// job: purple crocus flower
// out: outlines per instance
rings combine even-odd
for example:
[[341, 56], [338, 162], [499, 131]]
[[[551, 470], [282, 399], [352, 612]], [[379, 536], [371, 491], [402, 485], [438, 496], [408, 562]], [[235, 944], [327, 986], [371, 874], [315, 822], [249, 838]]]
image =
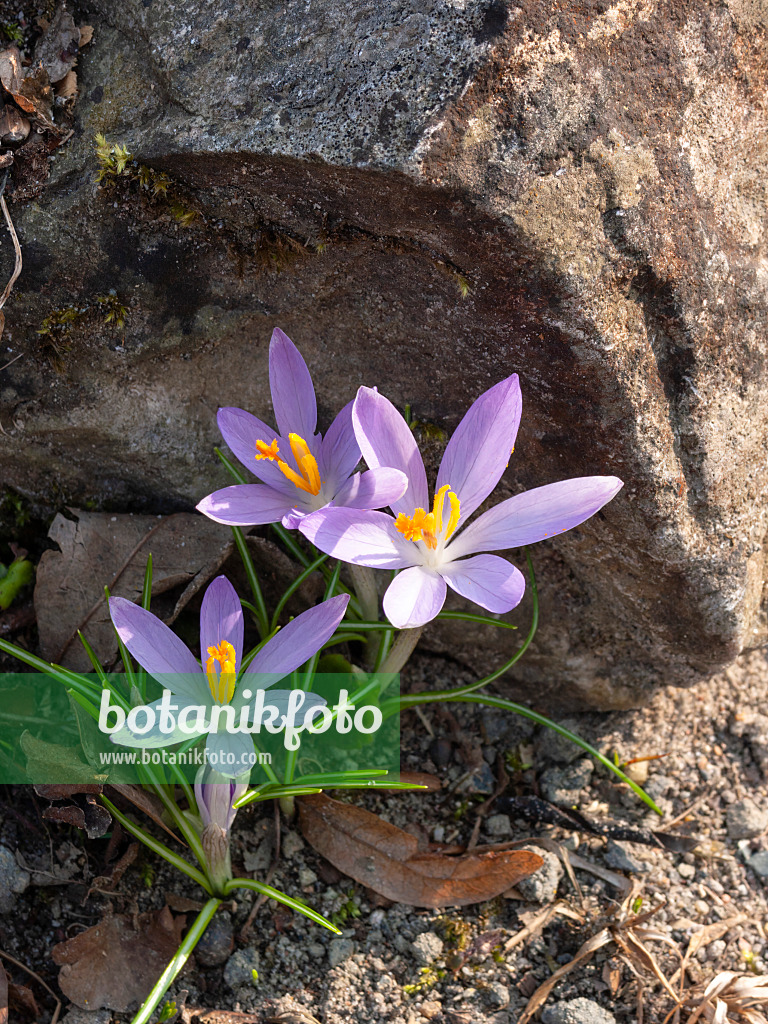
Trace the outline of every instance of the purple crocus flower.
[[398, 470], [383, 466], [360, 473], [353, 473], [361, 457], [351, 419], [352, 401], [340, 411], [324, 437], [316, 432], [317, 410], [314, 388], [306, 363], [292, 341], [279, 329], [275, 329], [270, 343], [269, 362], [270, 389], [278, 431], [274, 430], [246, 411], [232, 407], [220, 408], [217, 418], [221, 433], [232, 452], [245, 467], [264, 482], [259, 484], [233, 485], [207, 495], [196, 508], [214, 521], [229, 525], [261, 525], [281, 521], [286, 528], [296, 528], [303, 517], [330, 504], [361, 509], [381, 508], [397, 499], [406, 488], [406, 479]]
[[619, 478], [604, 476], [576, 478], [539, 487], [503, 501], [468, 525], [463, 525], [493, 490], [506, 466], [516, 438], [523, 404], [517, 375], [512, 375], [482, 394], [469, 409], [448, 444], [437, 477], [436, 494], [429, 512], [426, 471], [412, 432], [394, 406], [374, 389], [361, 388], [354, 403], [353, 422], [364, 458], [370, 467], [390, 466], [401, 469], [409, 477], [405, 494], [390, 505], [396, 519], [384, 512], [328, 508], [303, 521], [300, 531], [323, 551], [354, 564], [400, 571], [387, 590], [382, 604], [390, 623], [400, 629], [420, 627], [437, 615], [444, 603], [447, 587], [494, 613], [508, 612], [521, 601], [526, 583], [521, 573], [501, 557], [483, 552], [519, 547], [552, 537], [584, 522], [613, 497], [623, 485]]
[[[257, 689], [268, 689], [314, 655], [332, 635], [347, 608], [348, 595], [336, 596], [294, 618], [263, 646], [240, 676], [241, 686], [235, 687], [242, 660], [244, 623], [240, 601], [228, 580], [220, 575], [206, 589], [200, 613], [200, 632], [203, 667], [179, 637], [157, 617], [122, 597], [110, 598], [110, 613], [117, 632], [133, 657], [173, 695], [176, 732], [163, 732], [162, 700], [149, 705], [154, 714], [154, 726], [141, 732], [131, 730], [127, 724], [112, 736], [112, 741], [125, 746], [158, 748], [189, 739], [192, 734], [206, 735], [207, 760], [228, 778], [237, 778], [250, 768], [254, 752], [252, 736], [247, 732], [225, 730], [226, 715], [219, 713], [219, 729], [210, 729], [211, 715], [215, 706], [232, 705], [235, 725], [240, 725], [242, 709], [250, 703]], [[291, 690], [270, 691], [267, 702], [283, 716], [289, 709]], [[307, 693], [301, 706], [302, 714], [326, 703], [322, 698]], [[178, 726], [182, 720], [191, 731], [181, 731]]]
[[237, 812], [233, 805], [239, 797], [243, 795], [247, 789], [247, 783], [237, 783], [205, 765], [199, 773], [194, 785], [195, 797], [202, 822], [203, 830], [213, 825], [225, 833], [229, 832]]
[[232, 876], [230, 854], [229, 831], [237, 812], [233, 804], [247, 789], [247, 782], [235, 783], [214, 769], [204, 765], [195, 782], [194, 791], [202, 826], [201, 843], [206, 857], [209, 875], [218, 891], [224, 891], [225, 884]]

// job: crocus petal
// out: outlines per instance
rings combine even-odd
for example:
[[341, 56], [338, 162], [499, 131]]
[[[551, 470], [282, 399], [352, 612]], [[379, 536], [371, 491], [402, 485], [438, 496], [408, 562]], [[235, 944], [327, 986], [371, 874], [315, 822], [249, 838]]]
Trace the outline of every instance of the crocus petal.
[[[285, 494], [265, 484], [248, 484], [244, 485], [233, 485], [214, 492], [206, 497], [196, 506], [199, 511], [216, 522], [228, 525], [262, 525], [280, 521], [283, 516], [291, 512], [297, 501], [289, 499]], [[297, 488], [293, 488], [295, 494], [298, 494]]]
[[445, 550], [446, 559], [451, 560], [476, 551], [503, 550], [537, 542], [557, 535], [582, 523], [614, 497], [623, 484], [618, 478], [607, 476], [595, 476], [564, 480], [527, 491], [506, 500], [483, 514], [456, 537]]
[[[177, 726], [171, 733], [160, 731], [161, 719], [159, 712], [162, 700], [158, 700], [147, 705], [154, 715], [154, 723], [150, 729], [141, 733], [133, 731], [126, 725], [115, 733], [110, 734], [110, 741], [116, 745], [134, 748], [145, 748], [150, 749], [168, 746], [191, 739], [191, 733], [181, 731]], [[172, 714], [176, 720], [178, 711], [188, 703], [185, 699], [178, 703], [171, 700], [169, 706], [178, 710]], [[137, 715], [139, 725], [145, 724], [146, 719], [145, 714]]]
[[121, 597], [112, 597], [109, 601], [110, 614], [118, 634], [130, 653], [149, 673], [174, 693], [196, 702], [206, 703], [204, 695], [210, 700], [208, 687], [199, 664], [191, 652], [179, 637], [159, 619], [151, 613]]
[[231, 583], [222, 575], [213, 580], [207, 589], [202, 603], [200, 615], [200, 640], [202, 661], [206, 661], [208, 648], [217, 645], [223, 641], [229, 642], [233, 646], [236, 656], [236, 666], [241, 666], [244, 627], [242, 608], [239, 599]]
[[221, 433], [228, 447], [248, 471], [279, 491], [291, 494], [295, 491], [295, 486], [284, 476], [275, 463], [267, 459], [256, 459], [257, 452], [256, 441], [260, 440], [268, 445], [278, 438], [280, 455], [287, 460], [290, 456], [290, 446], [280, 438], [277, 431], [246, 411], [235, 407], [222, 407], [217, 414], [217, 422]]
[[429, 499], [425, 469], [418, 447], [411, 431], [403, 418], [391, 402], [375, 390], [361, 387], [355, 400], [352, 415], [356, 436], [364, 458], [370, 469], [389, 467], [403, 471], [408, 479], [408, 486], [403, 495], [390, 505], [395, 514], [402, 512], [411, 517], [416, 507], [428, 510]]
[[525, 580], [520, 571], [498, 555], [481, 554], [469, 558], [460, 560], [441, 566], [439, 571], [447, 583], [455, 592], [494, 613], [506, 612], [517, 606], [522, 598], [525, 590]]
[[415, 566], [398, 574], [385, 593], [383, 601], [383, 609], [390, 622], [398, 629], [414, 628], [425, 624], [436, 616], [444, 604], [446, 592], [446, 585], [442, 577], [432, 570], [422, 566]]
[[282, 678], [308, 660], [330, 638], [343, 616], [349, 599], [349, 595], [341, 595], [330, 599], [298, 616], [281, 629], [257, 654], [246, 670], [246, 676], [255, 673], [276, 674]]
[[406, 539], [395, 529], [393, 518], [386, 513], [333, 507], [319, 510], [306, 517], [299, 525], [299, 531], [324, 552], [349, 563], [387, 569], [404, 568], [420, 562], [418, 547]]
[[254, 761], [254, 754], [253, 737], [248, 732], [230, 732], [223, 730], [209, 733], [206, 742], [206, 757], [207, 763], [213, 766], [220, 774], [229, 779], [241, 778], [251, 771]]
[[382, 467], [353, 475], [335, 496], [333, 500], [334, 506], [341, 506], [358, 509], [378, 509], [384, 506], [391, 505], [401, 497], [408, 485], [407, 477], [399, 470]]
[[492, 491], [505, 469], [518, 431], [522, 408], [522, 399], [517, 375], [513, 374], [484, 393], [473, 403], [459, 424], [445, 451], [437, 478], [437, 490], [447, 483], [459, 498], [462, 521], [467, 519]]
[[276, 327], [271, 338], [269, 354], [269, 378], [274, 412], [280, 433], [287, 438], [290, 432], [298, 433], [308, 444], [312, 439], [316, 430], [317, 414], [315, 392], [307, 365], [296, 347], [284, 332]]
[[323, 438], [318, 461], [318, 466], [323, 486], [330, 493], [334, 493], [354, 471], [361, 457], [360, 450], [354, 431], [352, 420], [352, 412], [353, 402], [349, 402], [337, 415]]

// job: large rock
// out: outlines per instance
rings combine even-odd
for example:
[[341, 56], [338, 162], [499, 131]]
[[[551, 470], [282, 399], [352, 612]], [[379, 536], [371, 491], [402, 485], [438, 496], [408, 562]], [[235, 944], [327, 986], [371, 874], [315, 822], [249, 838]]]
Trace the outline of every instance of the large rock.
[[[631, 0], [543, 4], [538, 0], [415, 0], [351, 5], [334, 0], [214, 4], [191, 0], [96, 0], [95, 39], [81, 59], [75, 135], [56, 155], [49, 182], [37, 201], [15, 207], [26, 267], [7, 312], [11, 332], [2, 343], [26, 354], [0, 376], [2, 481], [51, 506], [72, 502], [157, 511], [185, 507], [225, 480], [214, 456], [216, 406], [233, 403], [268, 416], [266, 353], [272, 327], [279, 324], [299, 344], [314, 374], [324, 421], [363, 384], [375, 385], [418, 417], [433, 461], [472, 398], [512, 370], [521, 374], [525, 418], [500, 496], [567, 476], [617, 473], [627, 485], [599, 517], [534, 551], [542, 599], [542, 624], [536, 643], [517, 670], [521, 689], [541, 705], [627, 706], [641, 702], [657, 684], [693, 682], [766, 639], [766, 364], [768, 136], [764, 103], [768, 9], [762, 0]], [[92, 139], [99, 131], [172, 179], [166, 200], [127, 182], [98, 189]], [[484, 670], [504, 654], [508, 633], [437, 627], [427, 641]], [[92, 305], [62, 343], [34, 333], [53, 308]], [[122, 331], [101, 323], [94, 299], [114, 289], [130, 312]], [[186, 227], [189, 208], [202, 215]]]

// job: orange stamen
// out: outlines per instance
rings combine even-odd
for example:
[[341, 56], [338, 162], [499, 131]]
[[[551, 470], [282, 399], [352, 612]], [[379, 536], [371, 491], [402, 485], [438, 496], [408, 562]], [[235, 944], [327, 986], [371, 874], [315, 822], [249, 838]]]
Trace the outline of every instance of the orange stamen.
[[[446, 483], [435, 494], [432, 512], [428, 513], [422, 508], [416, 508], [410, 518], [401, 512], [395, 520], [395, 527], [405, 538], [414, 542], [422, 540], [430, 550], [435, 550], [440, 538], [447, 540], [453, 533], [457, 527], [460, 515], [460, 503], [457, 496]], [[443, 526], [443, 509], [446, 492], [448, 496], [451, 510], [447, 525]]]
[[255, 460], [266, 459], [276, 463], [279, 470], [298, 488], [310, 494], [315, 495], [319, 493], [322, 484], [316, 459], [312, 454], [306, 442], [298, 434], [290, 433], [289, 438], [290, 446], [298, 467], [298, 473], [279, 457], [277, 437], [268, 446], [266, 442], [260, 440], [256, 441], [257, 454]]
[[226, 641], [221, 641], [218, 645], [208, 647], [207, 652], [209, 656], [206, 662], [206, 674], [211, 694], [214, 700], [220, 704], [229, 704], [234, 693], [236, 677], [236, 653], [232, 645]]

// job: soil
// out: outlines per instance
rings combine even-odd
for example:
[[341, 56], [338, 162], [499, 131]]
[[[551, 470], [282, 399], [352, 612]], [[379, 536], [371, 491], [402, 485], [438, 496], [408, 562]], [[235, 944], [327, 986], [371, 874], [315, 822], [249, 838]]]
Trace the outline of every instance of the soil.
[[[693, 934], [712, 924], [735, 921], [693, 955], [686, 972], [687, 983], [706, 982], [725, 969], [745, 975], [766, 973], [766, 900], [759, 853], [766, 849], [766, 773], [768, 762], [768, 720], [761, 717], [768, 680], [766, 655], [757, 651], [709, 682], [687, 691], [665, 689], [646, 708], [632, 712], [572, 715], [564, 723], [602, 751], [625, 762], [637, 758], [665, 756], [629, 766], [656, 800], [665, 814], [661, 820], [603, 768], [591, 769], [569, 744], [521, 719], [467, 705], [434, 705], [403, 717], [403, 770], [429, 771], [442, 779], [442, 790], [433, 793], [363, 794], [350, 798], [428, 840], [461, 845], [470, 841], [482, 805], [501, 754], [511, 781], [505, 793], [483, 811], [479, 844], [527, 840], [544, 852], [549, 871], [521, 891], [479, 906], [435, 912], [389, 903], [339, 873], [307, 846], [295, 822], [281, 821], [280, 855], [271, 883], [335, 919], [344, 932], [341, 939], [270, 901], [260, 908], [247, 938], [241, 936], [256, 894], [243, 893], [226, 908], [200, 955], [190, 962], [167, 996], [187, 1017], [223, 1024], [239, 1012], [254, 1021], [415, 1024], [423, 1022], [515, 1024], [535, 987], [572, 958], [585, 941], [614, 919], [631, 881], [633, 905], [663, 940], [647, 942], [666, 978], [674, 974]], [[128, 838], [87, 840], [78, 829], [41, 820], [45, 803], [30, 790], [8, 788], [0, 796], [0, 841], [30, 873], [31, 882], [0, 921], [0, 947], [59, 991], [51, 948], [110, 914], [191, 909], [201, 890], [143, 849], [118, 882], [86, 895], [95, 877], [108, 877]], [[629, 967], [612, 942], [578, 965], [554, 989], [546, 1005], [587, 997], [622, 1023], [663, 1020], [674, 1004], [661, 983], [635, 962]], [[698, 839], [694, 849], [681, 853], [623, 843], [503, 816], [510, 797], [535, 794], [577, 806], [587, 818], [655, 828]], [[233, 860], [238, 871], [263, 879], [274, 861], [275, 814], [268, 804], [240, 812], [233, 829]], [[449, 661], [417, 656], [403, 675], [406, 688], [442, 687], [470, 681]], [[563, 910], [529, 940], [504, 946], [556, 898]], [[4, 961], [12, 982], [31, 986], [45, 1020], [55, 1006], [51, 997], [12, 962]], [[575, 866], [574, 883], [551, 863], [558, 844], [562, 855], [597, 871]], [[107, 1021], [109, 1013], [71, 1009], [70, 1024]]]

